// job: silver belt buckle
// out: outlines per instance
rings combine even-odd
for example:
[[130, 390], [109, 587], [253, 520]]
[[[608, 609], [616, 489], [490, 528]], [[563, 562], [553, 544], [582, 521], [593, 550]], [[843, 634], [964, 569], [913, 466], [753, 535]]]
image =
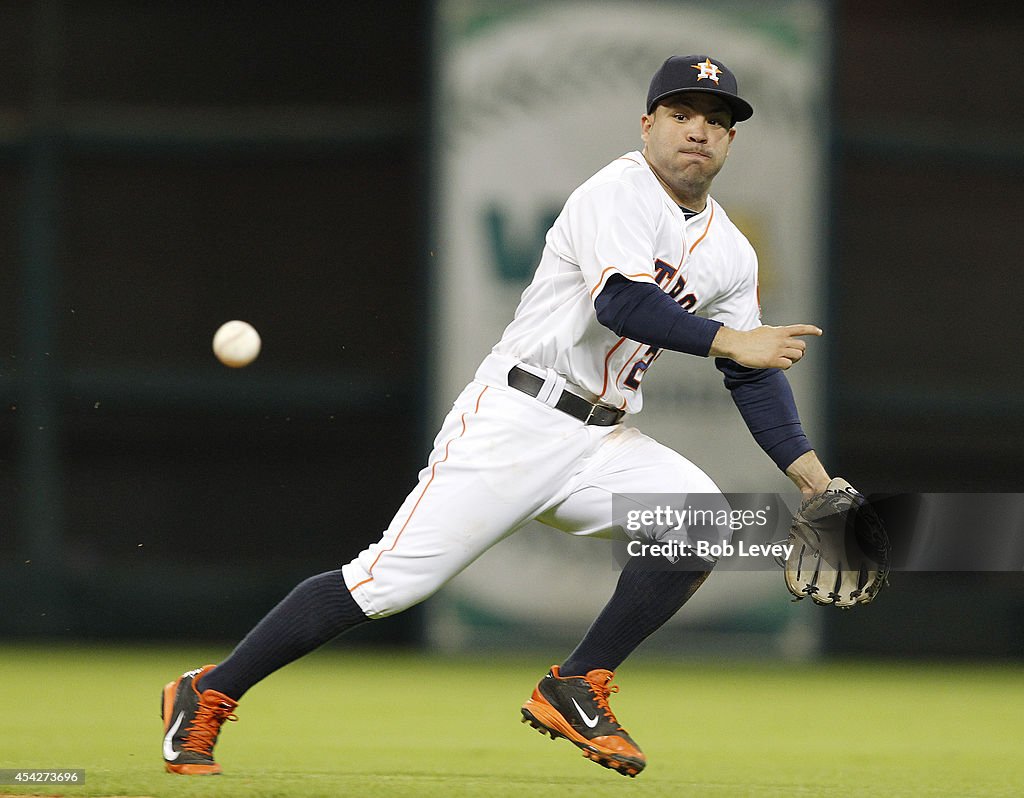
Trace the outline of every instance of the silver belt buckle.
[[584, 422], [585, 425], [589, 425], [591, 420], [593, 417], [598, 406], [597, 404], [590, 404], [590, 410]]

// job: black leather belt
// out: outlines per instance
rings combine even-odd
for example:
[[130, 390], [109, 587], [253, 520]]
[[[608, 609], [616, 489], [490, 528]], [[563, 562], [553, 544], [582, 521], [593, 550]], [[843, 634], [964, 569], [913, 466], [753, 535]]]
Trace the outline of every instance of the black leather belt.
[[[624, 411], [600, 404], [595, 404], [564, 389], [554, 407], [588, 425], [611, 426], [620, 423], [625, 415]], [[508, 373], [508, 385], [534, 398], [538, 396], [545, 380], [515, 365]]]

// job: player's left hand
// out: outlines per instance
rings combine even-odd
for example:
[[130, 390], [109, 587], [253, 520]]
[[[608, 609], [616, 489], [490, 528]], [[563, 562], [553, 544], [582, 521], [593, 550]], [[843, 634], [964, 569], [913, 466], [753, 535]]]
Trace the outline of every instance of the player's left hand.
[[844, 479], [836, 478], [830, 481], [825, 491], [804, 501], [794, 517], [788, 542], [793, 547], [784, 564], [786, 587], [798, 600], [810, 596], [815, 603], [846, 608], [871, 602], [887, 581], [891, 557], [891, 544], [886, 530], [880, 518], [864, 497]]
[[816, 452], [812, 450], [803, 454], [795, 460], [786, 468], [785, 473], [800, 490], [805, 499], [826, 490], [831, 478], [818, 458]]

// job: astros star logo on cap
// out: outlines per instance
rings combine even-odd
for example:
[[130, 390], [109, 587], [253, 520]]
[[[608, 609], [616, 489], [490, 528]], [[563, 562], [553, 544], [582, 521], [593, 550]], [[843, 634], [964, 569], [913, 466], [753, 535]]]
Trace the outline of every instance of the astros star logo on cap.
[[697, 81], [705, 78], [709, 78], [718, 85], [720, 68], [709, 60], [711, 59], [706, 59], [705, 62], [691, 65], [693, 68], [698, 69], [700, 73], [697, 77]]

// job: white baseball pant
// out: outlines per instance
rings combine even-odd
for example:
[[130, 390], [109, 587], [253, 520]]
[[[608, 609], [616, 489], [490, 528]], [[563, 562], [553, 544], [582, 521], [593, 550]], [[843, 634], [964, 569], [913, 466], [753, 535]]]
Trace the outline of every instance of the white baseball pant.
[[[626, 537], [613, 518], [613, 494], [720, 494], [714, 482], [692, 462], [632, 427], [621, 425], [607, 427], [589, 426], [553, 407], [566, 383], [559, 375], [521, 364], [509, 357], [491, 354], [483, 361], [473, 381], [459, 395], [438, 434], [425, 469], [379, 541], [369, 546], [341, 569], [352, 596], [371, 619], [393, 615], [429, 597], [490, 547], [534, 519], [571, 535]], [[546, 379], [540, 394], [535, 398], [507, 386], [507, 373], [516, 364]]]

